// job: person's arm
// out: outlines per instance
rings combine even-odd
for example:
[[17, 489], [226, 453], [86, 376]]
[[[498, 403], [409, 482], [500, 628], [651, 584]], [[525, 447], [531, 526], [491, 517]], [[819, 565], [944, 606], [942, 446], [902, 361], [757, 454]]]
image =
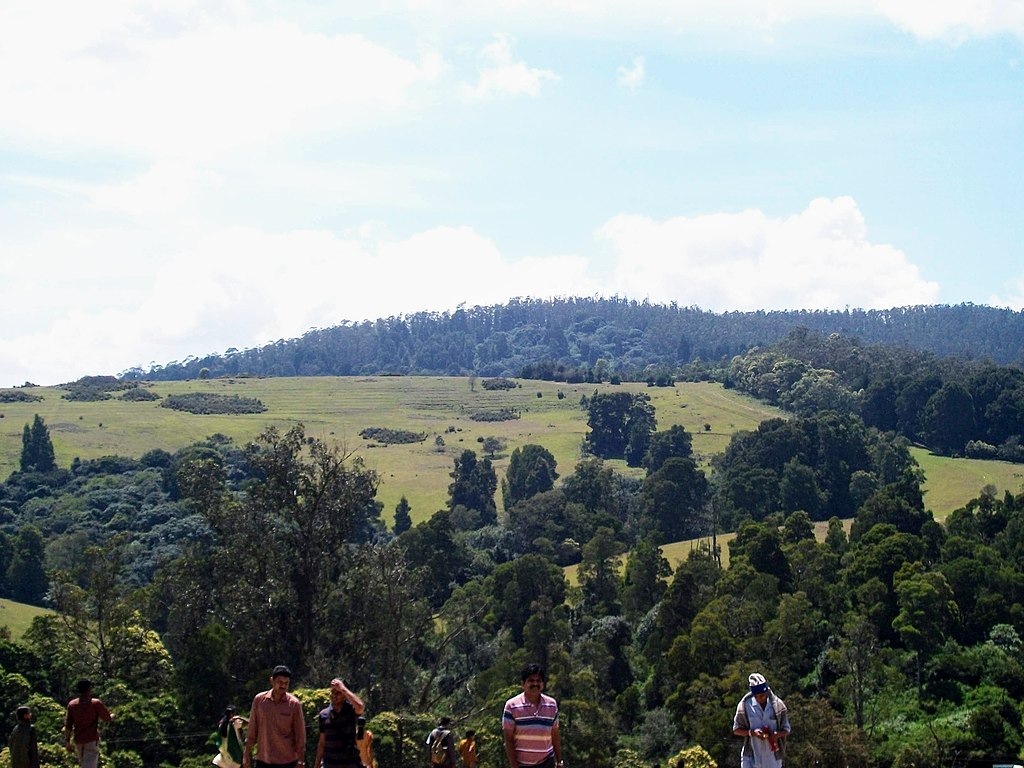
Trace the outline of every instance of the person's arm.
[[300, 765], [305, 765], [306, 729], [301, 702], [296, 699], [296, 703], [293, 709], [293, 731], [295, 735], [295, 760]]
[[258, 701], [258, 696], [253, 702], [250, 714], [249, 725], [246, 736], [245, 745], [242, 764], [244, 768], [250, 768], [253, 749], [258, 737], [260, 723]]
[[510, 768], [518, 768], [515, 743], [515, 721], [510, 711], [507, 707], [503, 713], [502, 723], [504, 740], [504, 746], [506, 755]]
[[34, 727], [29, 729], [29, 762], [30, 768], [40, 768], [40, 764], [36, 731]]
[[316, 755], [313, 768], [320, 768], [322, 761], [325, 749], [326, 737], [324, 733], [321, 733], [319, 737]]
[[788, 736], [791, 730], [791, 726], [788, 715], [788, 709], [783, 701], [779, 698], [781, 713], [777, 715], [779, 731], [776, 735], [777, 738], [784, 738]]
[[96, 701], [99, 705], [99, 717], [106, 722], [112, 722], [114, 719], [114, 714], [106, 708], [104, 704], [98, 700]]
[[563, 763], [561, 751], [560, 734], [557, 719], [552, 727], [551, 736], [552, 745], [554, 752], [555, 761], [557, 766], [561, 766]]
[[734, 735], [740, 737], [748, 737], [753, 736], [753, 732], [749, 728], [749, 723], [744, 706], [744, 698], [737, 706], [734, 717], [733, 730]]
[[457, 765], [457, 761], [456, 757], [457, 753], [456, 745], [453, 732], [449, 730], [445, 741], [446, 747], [446, 753], [448, 757], [448, 765], [453, 767]]
[[65, 723], [64, 728], [65, 744], [67, 751], [73, 751], [72, 741], [73, 731], [73, 721], [70, 704], [66, 711]]
[[364, 704], [360, 697], [350, 690], [339, 677], [331, 681], [331, 688], [340, 691], [346, 699], [353, 707], [358, 715], [362, 715], [365, 709]]

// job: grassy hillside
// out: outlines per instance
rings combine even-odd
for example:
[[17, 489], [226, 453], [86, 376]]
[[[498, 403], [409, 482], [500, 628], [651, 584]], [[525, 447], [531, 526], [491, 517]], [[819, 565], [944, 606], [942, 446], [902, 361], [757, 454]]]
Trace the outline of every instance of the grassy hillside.
[[967, 459], [954, 459], [935, 455], [922, 448], [912, 448], [911, 452], [925, 473], [926, 480], [924, 486], [926, 507], [931, 510], [938, 520], [942, 520], [952, 511], [963, 506], [967, 501], [978, 496], [983, 488], [990, 485], [995, 487], [998, 495], [1008, 490], [1015, 494], [1024, 490], [1024, 465], [998, 461]]
[[46, 609], [15, 602], [0, 598], [0, 626], [5, 626], [10, 630], [12, 638], [19, 639], [29, 627], [34, 617], [50, 612]]
[[[585, 411], [580, 408], [580, 396], [611, 389], [609, 385], [574, 385], [522, 380], [518, 390], [485, 391], [478, 380], [472, 388], [468, 378], [438, 377], [317, 377], [313, 378], [233, 378], [154, 383], [151, 390], [160, 395], [199, 391], [259, 398], [268, 408], [266, 413], [251, 415], [195, 415], [160, 407], [158, 402], [127, 402], [116, 399], [97, 402], [72, 402], [61, 398], [61, 390], [46, 387], [30, 390], [45, 399], [37, 403], [0, 403], [0, 477], [7, 477], [19, 464], [22, 429], [38, 412], [48, 425], [59, 465], [67, 467], [75, 456], [85, 459], [111, 454], [137, 457], [153, 447], [173, 450], [218, 432], [241, 441], [250, 439], [271, 423], [285, 428], [302, 421], [309, 435], [333, 439], [360, 456], [382, 476], [379, 496], [388, 519], [402, 494], [410, 500], [414, 522], [425, 519], [445, 503], [454, 457], [466, 447], [482, 452], [478, 438], [496, 436], [507, 440], [507, 448], [493, 457], [500, 481], [513, 448], [529, 443], [544, 445], [557, 458], [560, 475], [568, 474], [580, 457], [579, 448], [587, 429]], [[694, 450], [703, 461], [724, 449], [735, 430], [754, 428], [763, 419], [779, 413], [747, 397], [708, 383], [685, 383], [672, 388], [649, 388], [642, 384], [623, 384], [620, 389], [648, 392], [655, 406], [660, 430], [679, 423], [694, 435]], [[409, 445], [375, 446], [358, 436], [365, 427], [404, 429], [427, 434], [425, 441]], [[473, 413], [495, 411], [501, 408], [516, 408], [522, 418], [503, 422], [473, 421]], [[434, 441], [438, 435], [445, 441], [440, 451]]]
[[[457, 377], [315, 377], [307, 378], [232, 378], [155, 383], [150, 388], [161, 396], [191, 392], [211, 392], [259, 398], [269, 411], [253, 415], [195, 415], [160, 407], [158, 402], [121, 401], [75, 402], [61, 399], [61, 389], [37, 388], [30, 391], [45, 398], [37, 403], [0, 403], [0, 477], [6, 478], [18, 465], [23, 427], [39, 412], [48, 425], [59, 465], [68, 467], [75, 456], [86, 459], [114, 453], [136, 457], [155, 447], [171, 451], [218, 432], [242, 442], [250, 439], [271, 423], [285, 428], [302, 421], [308, 434], [334, 440], [363, 457], [381, 476], [379, 496], [388, 519], [402, 494], [410, 500], [414, 522], [424, 519], [444, 505], [454, 457], [465, 448], [483, 451], [477, 439], [494, 435], [507, 440], [507, 447], [493, 458], [500, 480], [513, 448], [529, 443], [541, 444], [555, 455], [561, 476], [568, 474], [580, 457], [580, 444], [587, 430], [585, 412], [579, 405], [581, 396], [613, 389], [608, 385], [573, 385], [523, 380], [516, 390], [485, 391], [479, 382]], [[734, 431], [755, 428], [761, 420], [781, 413], [715, 383], [681, 383], [672, 388], [649, 388], [641, 384], [623, 384], [619, 389], [649, 393], [656, 408], [659, 430], [680, 423], [692, 434], [695, 453], [703, 464], [724, 449]], [[1017, 492], [1024, 482], [1024, 467], [1000, 462], [946, 459], [914, 450], [926, 474], [926, 503], [939, 519], [974, 496], [987, 484]], [[376, 446], [358, 436], [365, 427], [405, 429], [427, 434], [423, 442], [406, 445]], [[472, 414], [515, 407], [522, 418], [503, 422], [474, 422]], [[434, 441], [438, 435], [445, 441], [440, 451]], [[615, 462], [621, 471], [634, 473], [621, 462]]]

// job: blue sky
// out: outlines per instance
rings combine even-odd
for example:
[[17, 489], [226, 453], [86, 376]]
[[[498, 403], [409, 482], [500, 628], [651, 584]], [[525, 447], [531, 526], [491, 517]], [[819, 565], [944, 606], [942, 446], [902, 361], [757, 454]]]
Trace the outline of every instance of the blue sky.
[[46, 3], [0, 1], [0, 385], [49, 384], [298, 336], [309, 328], [409, 312], [502, 302], [517, 296], [616, 295], [713, 309], [885, 307], [958, 302], [1024, 307], [1024, 3], [874, 0], [697, 3], [686, 0], [441, 2], [329, 3], [219, 1]]

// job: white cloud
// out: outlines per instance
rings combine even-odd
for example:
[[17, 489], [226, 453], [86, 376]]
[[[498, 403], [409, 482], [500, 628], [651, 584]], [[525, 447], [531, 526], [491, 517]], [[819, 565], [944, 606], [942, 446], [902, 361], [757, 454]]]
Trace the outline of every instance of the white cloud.
[[610, 243], [617, 258], [616, 285], [623, 294], [660, 302], [675, 301], [684, 305], [694, 304], [717, 311], [734, 310], [862, 307], [875, 308], [934, 303], [938, 299], [939, 285], [925, 280], [903, 252], [890, 245], [869, 243], [863, 218], [853, 198], [815, 199], [803, 212], [784, 219], [772, 218], [757, 210], [669, 219], [660, 223], [644, 216], [620, 215], [603, 225], [598, 235]]
[[[103, 236], [94, 234], [76, 245], [91, 254], [84, 262], [66, 256], [76, 244], [68, 239], [46, 244], [58, 251], [40, 257], [77, 266], [65, 270], [44, 311], [27, 300], [23, 306], [5, 308], [13, 324], [16, 309], [36, 319], [12, 326], [0, 344], [0, 385], [20, 384], [27, 379], [45, 385], [94, 373], [116, 373], [129, 367], [251, 346], [300, 335], [310, 328], [422, 310], [450, 310], [461, 304], [497, 304], [515, 296], [544, 297], [595, 293], [598, 287], [586, 276], [587, 262], [579, 256], [547, 256], [514, 263], [503, 256], [494, 243], [467, 227], [437, 227], [404, 239], [390, 238], [371, 225], [345, 239], [323, 231], [295, 231], [277, 235], [241, 227], [210, 233], [181, 250], [165, 252], [158, 272], [144, 279], [107, 270], [91, 256], [103, 250]], [[45, 326], [38, 325], [41, 317], [50, 317]]]
[[327, 34], [307, 31], [287, 20], [257, 20], [182, 7], [170, 12], [131, 2], [105, 2], [81, 4], [61, 8], [61, 23], [54, 23], [52, 8], [43, 4], [14, 2], [0, 20], [0, 135], [31, 145], [66, 149], [95, 148], [157, 156], [206, 158], [226, 152], [249, 149], [285, 135], [299, 135], [368, 124], [382, 113], [411, 107], [414, 89], [436, 77], [443, 67], [437, 54], [425, 53], [419, 61], [409, 60], [357, 34]]
[[421, 27], [474, 29], [497, 28], [522, 34], [542, 28], [548, 34], [570, 35], [583, 38], [623, 38], [635, 40], [638, 35], [658, 37], [686, 34], [712, 35], [723, 42], [739, 37], [772, 40], [776, 31], [793, 23], [811, 20], [868, 21], [880, 19], [925, 39], [947, 39], [956, 43], [966, 38], [1006, 34], [1024, 37], [1024, 8], [1019, 0], [721, 0], [712, 4], [702, 0], [592, 0], [583, 4], [577, 0], [504, 0], [486, 3], [454, 2], [450, 0], [408, 0], [380, 5], [379, 14], [401, 15]]
[[645, 78], [645, 62], [644, 57], [639, 56], [634, 58], [633, 62], [629, 67], [621, 66], [617, 68], [617, 78], [619, 85], [627, 88], [633, 90], [643, 85]]
[[544, 82], [556, 82], [560, 79], [553, 71], [530, 67], [523, 61], [513, 60], [512, 43], [508, 37], [496, 34], [493, 41], [482, 49], [480, 56], [487, 63], [480, 71], [476, 85], [463, 85], [463, 91], [466, 96], [477, 99], [503, 95], [508, 96], [528, 95], [536, 98]]
[[878, 7], [883, 17], [921, 38], [930, 39], [944, 38], [957, 42], [964, 39], [983, 37], [1004, 33], [1024, 37], [1024, 4], [1017, 0], [880, 0]]
[[1002, 307], [1007, 307], [1019, 311], [1024, 311], [1024, 273], [1023, 273], [1015, 279], [1009, 282], [1006, 287], [1006, 292], [1000, 295], [991, 295], [987, 302], [990, 306]]
[[[186, 245], [172, 244], [152, 254], [157, 272], [136, 261], [104, 262], [106, 250], [130, 255], [132, 243], [124, 232], [95, 231], [50, 238], [0, 263], [0, 276], [24, 302], [3, 307], [6, 335], [0, 342], [0, 385], [66, 381], [88, 373], [113, 373], [127, 368], [299, 336], [310, 328], [422, 310], [449, 310], [461, 303], [487, 305], [518, 296], [618, 295], [698, 306], [718, 311], [782, 308], [879, 308], [936, 302], [939, 290], [894, 246], [869, 242], [862, 214], [852, 198], [814, 199], [805, 210], [786, 218], [774, 218], [756, 210], [659, 220], [620, 214], [598, 230], [618, 259], [612, 279], [596, 280], [588, 259], [580, 255], [546, 255], [513, 262], [490, 240], [469, 227], [436, 227], [399, 240], [372, 222], [343, 238], [326, 231], [297, 231], [275, 234], [246, 227], [213, 231]], [[54, 275], [43, 297], [30, 288], [34, 278], [18, 266], [27, 260]]]

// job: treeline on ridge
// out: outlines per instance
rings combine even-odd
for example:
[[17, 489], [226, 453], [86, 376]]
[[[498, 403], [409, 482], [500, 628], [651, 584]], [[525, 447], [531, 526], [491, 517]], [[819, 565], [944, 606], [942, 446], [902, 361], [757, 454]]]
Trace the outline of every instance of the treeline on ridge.
[[621, 298], [568, 298], [547, 300], [517, 299], [502, 305], [465, 307], [452, 312], [422, 312], [311, 330], [298, 339], [283, 339], [257, 348], [229, 351], [123, 372], [124, 378], [167, 380], [229, 375], [280, 376], [400, 374], [518, 376], [584, 381], [603, 360], [611, 375], [643, 381], [648, 365], [677, 366], [698, 361], [717, 363], [759, 345], [772, 344], [800, 327], [823, 334], [840, 333], [870, 344], [900, 345], [945, 356], [971, 357], [1005, 364], [1022, 362], [1024, 314], [1012, 310], [973, 305], [904, 307], [887, 310], [712, 312], [696, 308], [633, 301]]

